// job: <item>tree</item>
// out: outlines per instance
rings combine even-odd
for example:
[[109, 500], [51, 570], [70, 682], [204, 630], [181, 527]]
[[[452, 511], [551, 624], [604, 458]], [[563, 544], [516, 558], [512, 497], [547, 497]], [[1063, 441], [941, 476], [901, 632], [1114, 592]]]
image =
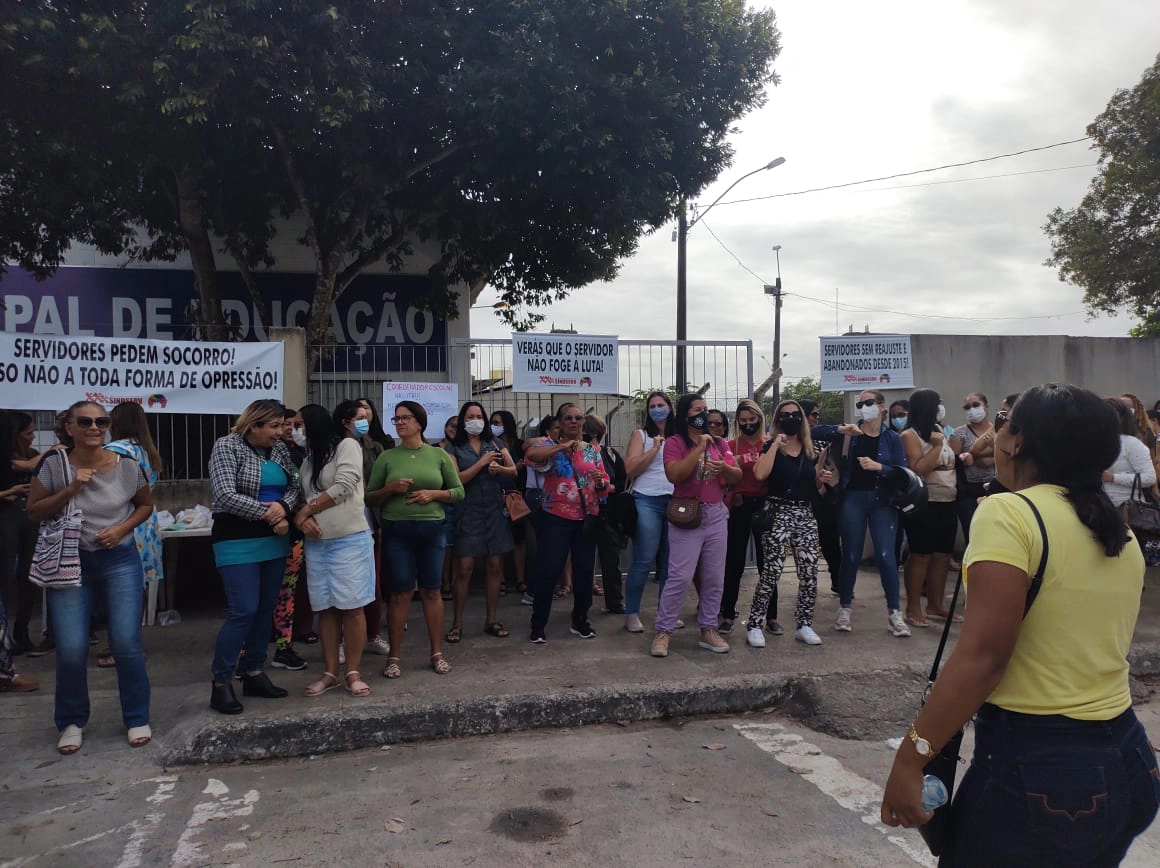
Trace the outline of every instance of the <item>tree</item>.
[[[843, 407], [843, 393], [823, 392], [818, 379], [806, 377], [794, 383], [788, 384], [781, 389], [781, 399], [798, 401], [803, 400], [811, 400], [817, 403], [821, 415], [819, 420], [823, 424], [833, 424], [841, 422], [844, 416]], [[767, 417], [773, 410], [773, 406], [764, 407]]]
[[[274, 218], [293, 214], [306, 224], [301, 238], [315, 261], [315, 289], [307, 340], [325, 344], [331, 303], [362, 270], [379, 261], [401, 269], [415, 238], [433, 247], [431, 309], [453, 316], [455, 282], [497, 287], [512, 326], [530, 326], [537, 318], [530, 311], [594, 280], [611, 278], [641, 235], [672, 218], [679, 197], [702, 190], [732, 159], [726, 138], [737, 118], [763, 103], [780, 43], [772, 11], [748, 11], [740, 0], [484, 0], [469, 4], [252, 0], [225, 5], [214, 0], [39, 0], [19, 19], [0, 73], [59, 66], [53, 81], [65, 106], [90, 98], [113, 119], [109, 151], [87, 158], [160, 166], [160, 172], [131, 172], [107, 194], [121, 211], [113, 225], [144, 224], [154, 240], [139, 250], [143, 257], [172, 255], [175, 241], [193, 247], [213, 232], [246, 270], [269, 262]], [[67, 111], [45, 119], [26, 109], [0, 129], [7, 143], [66, 121]], [[89, 212], [69, 222], [50, 211], [53, 237], [80, 237]], [[15, 159], [0, 167], [0, 198], [23, 164]], [[17, 197], [27, 217], [38, 223], [34, 192]], [[215, 264], [201, 249], [206, 283]], [[22, 263], [38, 251], [23, 247]]]
[[1133, 89], [1116, 91], [1104, 112], [1086, 129], [1100, 153], [1098, 171], [1080, 205], [1073, 210], [1054, 209], [1044, 227], [1051, 240], [1052, 254], [1045, 263], [1058, 269], [1060, 280], [1083, 287], [1085, 304], [1091, 313], [1111, 313], [1125, 308], [1143, 321], [1131, 333], [1137, 337], [1154, 333], [1160, 305], [1160, 55]]

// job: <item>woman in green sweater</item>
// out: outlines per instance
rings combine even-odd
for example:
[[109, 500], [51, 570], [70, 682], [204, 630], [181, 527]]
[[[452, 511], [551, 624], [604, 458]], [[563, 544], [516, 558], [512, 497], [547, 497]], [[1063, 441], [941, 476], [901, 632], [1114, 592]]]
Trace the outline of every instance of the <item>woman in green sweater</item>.
[[441, 652], [440, 637], [443, 618], [443, 607], [440, 593], [446, 528], [444, 505], [463, 501], [464, 490], [453, 461], [444, 450], [424, 443], [423, 434], [427, 426], [427, 412], [417, 402], [403, 401], [396, 405], [393, 420], [401, 446], [382, 453], [374, 464], [366, 494], [366, 504], [379, 510], [382, 521], [384, 563], [388, 571], [390, 592], [388, 624], [389, 644], [394, 656], [389, 657], [383, 673], [386, 678], [400, 678], [400, 653], [411, 599], [418, 586], [430, 641], [432, 667], [439, 675], [451, 671]]

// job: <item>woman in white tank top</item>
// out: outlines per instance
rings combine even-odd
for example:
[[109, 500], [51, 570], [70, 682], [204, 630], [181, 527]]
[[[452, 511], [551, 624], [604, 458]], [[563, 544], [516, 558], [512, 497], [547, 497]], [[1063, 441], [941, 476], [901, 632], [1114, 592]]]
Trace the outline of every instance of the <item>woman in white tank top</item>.
[[659, 585], [662, 589], [667, 576], [668, 548], [666, 512], [673, 489], [665, 474], [662, 454], [665, 438], [673, 434], [674, 428], [672, 403], [665, 393], [654, 390], [647, 398], [642, 428], [634, 431], [628, 447], [625, 461], [638, 516], [636, 533], [633, 538], [633, 561], [627, 577], [625, 607], [625, 629], [630, 632], [644, 632], [639, 616], [641, 601], [649, 570], [655, 566]]

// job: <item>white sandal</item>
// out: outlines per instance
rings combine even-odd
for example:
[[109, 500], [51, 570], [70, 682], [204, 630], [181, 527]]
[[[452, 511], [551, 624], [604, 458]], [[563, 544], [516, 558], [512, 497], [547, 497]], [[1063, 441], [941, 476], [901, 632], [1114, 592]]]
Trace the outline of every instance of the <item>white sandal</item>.
[[83, 742], [83, 730], [74, 724], [70, 724], [65, 727], [60, 734], [57, 745], [58, 752], [63, 755], [70, 755], [79, 751]]
[[127, 737], [128, 741], [131, 747], [141, 747], [149, 743], [152, 737], [151, 728], [149, 724], [141, 726], [133, 727], [128, 728]]

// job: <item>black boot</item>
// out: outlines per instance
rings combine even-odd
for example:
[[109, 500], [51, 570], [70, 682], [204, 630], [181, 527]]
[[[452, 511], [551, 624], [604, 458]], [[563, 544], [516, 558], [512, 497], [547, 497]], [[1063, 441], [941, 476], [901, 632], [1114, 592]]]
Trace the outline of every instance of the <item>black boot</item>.
[[249, 696], [268, 698], [283, 698], [288, 695], [288, 691], [273, 684], [265, 672], [254, 675], [245, 675], [242, 680], [243, 696]]
[[212, 684], [210, 705], [212, 709], [224, 714], [240, 714], [243, 710], [243, 706], [237, 698], [232, 684], [228, 682], [223, 684]]

